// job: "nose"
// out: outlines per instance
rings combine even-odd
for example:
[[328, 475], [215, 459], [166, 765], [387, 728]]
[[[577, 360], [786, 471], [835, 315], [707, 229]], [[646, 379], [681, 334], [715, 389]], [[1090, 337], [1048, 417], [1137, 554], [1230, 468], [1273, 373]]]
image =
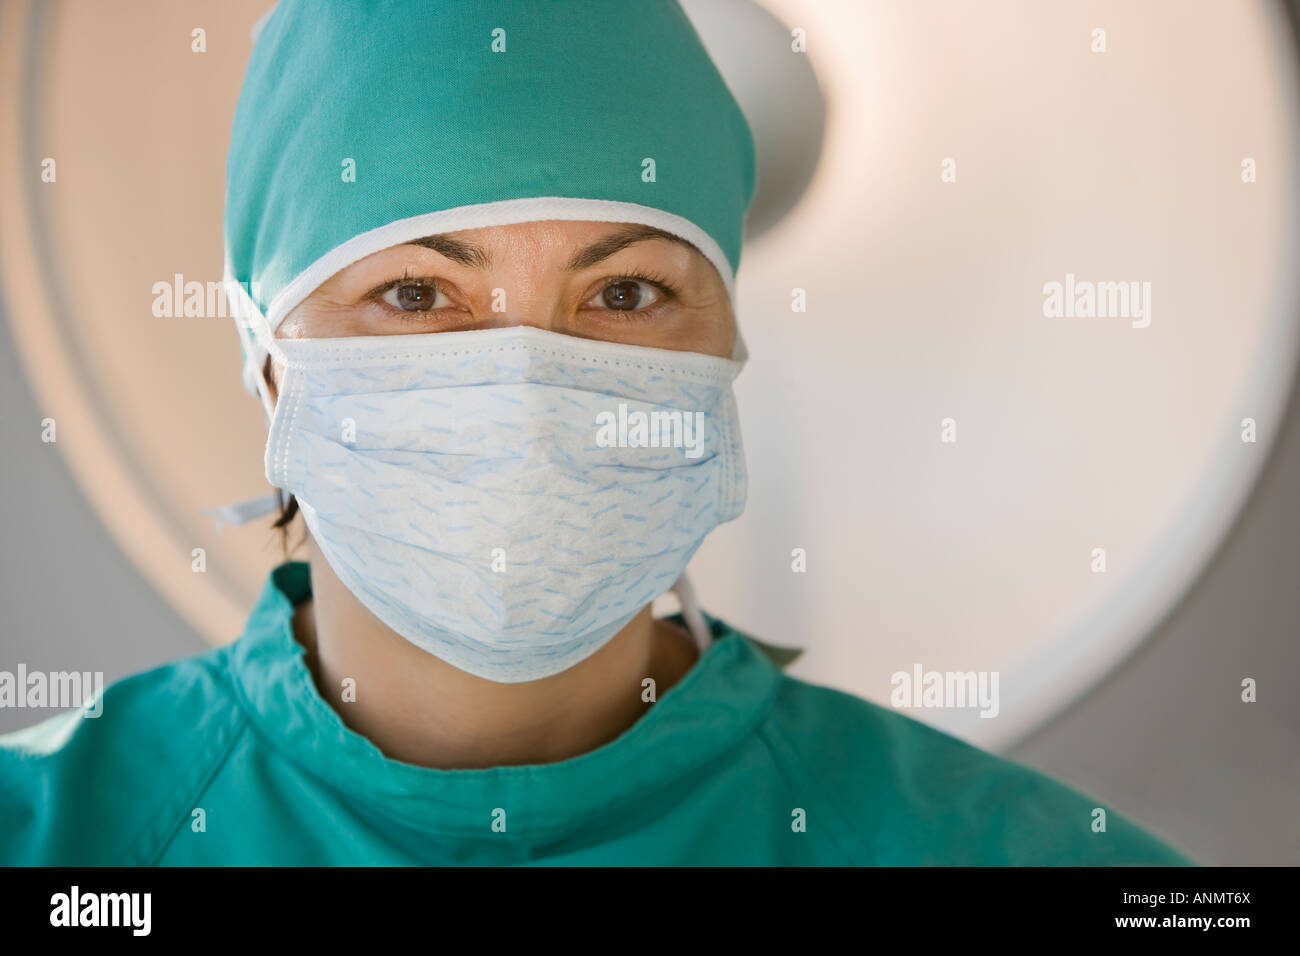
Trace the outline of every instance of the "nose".
[[522, 263], [503, 271], [502, 275], [492, 277], [492, 285], [489, 291], [488, 308], [478, 325], [484, 328], [527, 326], [554, 332], [566, 332], [571, 324], [568, 307], [564, 300], [562, 279], [533, 264]]

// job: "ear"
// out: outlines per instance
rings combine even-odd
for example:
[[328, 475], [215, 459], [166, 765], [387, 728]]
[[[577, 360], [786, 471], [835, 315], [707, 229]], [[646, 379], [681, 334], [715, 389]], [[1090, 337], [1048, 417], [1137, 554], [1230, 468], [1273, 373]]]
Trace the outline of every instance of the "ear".
[[267, 388], [269, 397], [273, 406], [278, 402], [278, 377], [275, 373], [272, 357], [267, 354], [262, 370], [262, 376]]
[[256, 381], [258, 396], [262, 406], [266, 426], [269, 430], [272, 426], [278, 398], [278, 376], [271, 356], [267, 354], [260, 371], [260, 381]]

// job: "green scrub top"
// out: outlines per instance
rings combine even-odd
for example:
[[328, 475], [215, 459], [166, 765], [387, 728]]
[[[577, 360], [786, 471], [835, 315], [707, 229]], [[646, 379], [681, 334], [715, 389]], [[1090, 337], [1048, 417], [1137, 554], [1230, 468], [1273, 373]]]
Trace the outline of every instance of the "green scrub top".
[[496, 865], [1191, 865], [1192, 861], [1107, 807], [1105, 832], [1093, 832], [1095, 801], [1032, 770], [960, 741], [893, 710], [785, 675], [754, 640], [710, 616], [713, 640], [690, 671], [618, 738], [586, 754], [550, 764], [465, 770], [430, 769], [394, 760], [347, 726], [317, 691], [292, 630], [293, 607], [311, 595], [308, 564], [288, 561], [273, 571], [238, 642], [117, 681], [104, 692], [102, 716], [90, 719], [74, 709], [0, 738], [0, 863], [7, 865]]

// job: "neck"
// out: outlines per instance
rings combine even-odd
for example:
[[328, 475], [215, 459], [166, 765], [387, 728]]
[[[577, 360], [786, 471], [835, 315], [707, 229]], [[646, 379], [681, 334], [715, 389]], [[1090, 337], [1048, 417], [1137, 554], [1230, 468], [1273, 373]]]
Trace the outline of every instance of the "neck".
[[[372, 615], [338, 579], [308, 535], [313, 598], [298, 608], [294, 618], [295, 637], [307, 648], [306, 661], [320, 693], [349, 727], [369, 739], [387, 756], [411, 764], [447, 769], [546, 763], [571, 758], [609, 742], [631, 727], [654, 702], [643, 700], [645, 678], [654, 679], [655, 697], [661, 697], [699, 658], [688, 631], [652, 616], [648, 605], [599, 650], [570, 669], [544, 679], [516, 684], [495, 683], [459, 670], [411, 644]], [[350, 677], [356, 700], [344, 700], [344, 681]]]

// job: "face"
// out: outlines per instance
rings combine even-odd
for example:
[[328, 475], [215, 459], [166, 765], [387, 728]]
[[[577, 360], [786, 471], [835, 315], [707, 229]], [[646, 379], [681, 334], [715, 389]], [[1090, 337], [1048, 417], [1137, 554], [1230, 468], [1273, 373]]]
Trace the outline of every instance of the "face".
[[731, 357], [736, 327], [726, 288], [715, 267], [693, 245], [646, 226], [605, 222], [546, 221], [461, 230], [391, 247], [348, 266], [325, 282], [287, 316], [275, 334], [282, 338], [318, 338], [465, 331], [524, 324], [582, 338]]

